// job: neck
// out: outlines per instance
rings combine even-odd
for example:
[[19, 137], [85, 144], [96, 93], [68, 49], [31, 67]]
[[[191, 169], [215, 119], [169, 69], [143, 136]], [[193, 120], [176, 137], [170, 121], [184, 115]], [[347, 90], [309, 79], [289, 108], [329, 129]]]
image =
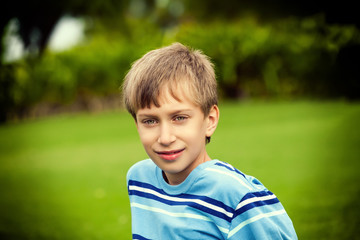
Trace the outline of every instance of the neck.
[[194, 161], [192, 164], [182, 171], [177, 173], [172, 173], [164, 172], [163, 170], [163, 175], [164, 179], [168, 184], [172, 185], [176, 185], [181, 184], [196, 167], [203, 163], [211, 160], [211, 159], [207, 153], [197, 161]]

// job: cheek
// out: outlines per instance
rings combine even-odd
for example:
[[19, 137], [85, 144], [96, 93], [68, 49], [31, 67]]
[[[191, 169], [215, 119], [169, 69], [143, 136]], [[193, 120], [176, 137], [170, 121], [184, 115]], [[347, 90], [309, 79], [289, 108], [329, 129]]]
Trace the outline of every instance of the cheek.
[[200, 124], [195, 124], [197, 125], [193, 125], [193, 126], [183, 130], [181, 133], [184, 139], [187, 139], [185, 140], [193, 145], [201, 145], [203, 139], [205, 143], [206, 132], [204, 126]]
[[140, 138], [140, 142], [141, 141], [143, 145], [148, 145], [152, 142], [153, 134], [150, 133], [152, 132], [141, 130], [143, 129], [138, 129], [138, 133]]

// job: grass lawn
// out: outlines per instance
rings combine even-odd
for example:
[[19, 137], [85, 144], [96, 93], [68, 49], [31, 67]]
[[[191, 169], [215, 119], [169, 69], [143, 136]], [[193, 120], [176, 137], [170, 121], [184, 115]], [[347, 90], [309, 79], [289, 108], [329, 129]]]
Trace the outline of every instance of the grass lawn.
[[[128, 168], [137, 161], [147, 157], [138, 138], [133, 121], [127, 113], [120, 111], [95, 114], [66, 115], [0, 126], [0, 239], [131, 239], [130, 212], [125, 179]], [[360, 104], [340, 102], [291, 102], [263, 103], [224, 103], [220, 105], [221, 115], [219, 126], [208, 147], [210, 156], [232, 164], [244, 173], [255, 176], [277, 195], [282, 202], [294, 223], [299, 239], [360, 239], [360, 184]]]

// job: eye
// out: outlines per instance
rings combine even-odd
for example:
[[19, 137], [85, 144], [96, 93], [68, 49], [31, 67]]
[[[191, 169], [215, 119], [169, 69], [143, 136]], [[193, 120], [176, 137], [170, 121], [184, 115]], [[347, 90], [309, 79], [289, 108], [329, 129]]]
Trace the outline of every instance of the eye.
[[143, 124], [151, 126], [152, 125], [154, 125], [158, 122], [154, 119], [146, 119], [142, 121]]
[[186, 120], [189, 118], [186, 116], [176, 116], [174, 119], [174, 121], [179, 122], [181, 122]]

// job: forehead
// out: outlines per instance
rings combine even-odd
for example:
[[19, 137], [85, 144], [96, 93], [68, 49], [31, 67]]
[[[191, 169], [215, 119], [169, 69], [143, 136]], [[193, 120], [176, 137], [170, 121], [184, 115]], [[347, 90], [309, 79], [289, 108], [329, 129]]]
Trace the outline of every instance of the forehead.
[[149, 106], [142, 108], [138, 109], [137, 113], [138, 111], [142, 112], [145, 110], [154, 109], [158, 108], [157, 109], [161, 108], [165, 106], [171, 108], [178, 109], [176, 110], [183, 108], [200, 108], [198, 104], [197, 105], [190, 91], [186, 89], [177, 87], [173, 88], [169, 87], [166, 86], [161, 89], [158, 96], [156, 100], [156, 102], [152, 102]]

